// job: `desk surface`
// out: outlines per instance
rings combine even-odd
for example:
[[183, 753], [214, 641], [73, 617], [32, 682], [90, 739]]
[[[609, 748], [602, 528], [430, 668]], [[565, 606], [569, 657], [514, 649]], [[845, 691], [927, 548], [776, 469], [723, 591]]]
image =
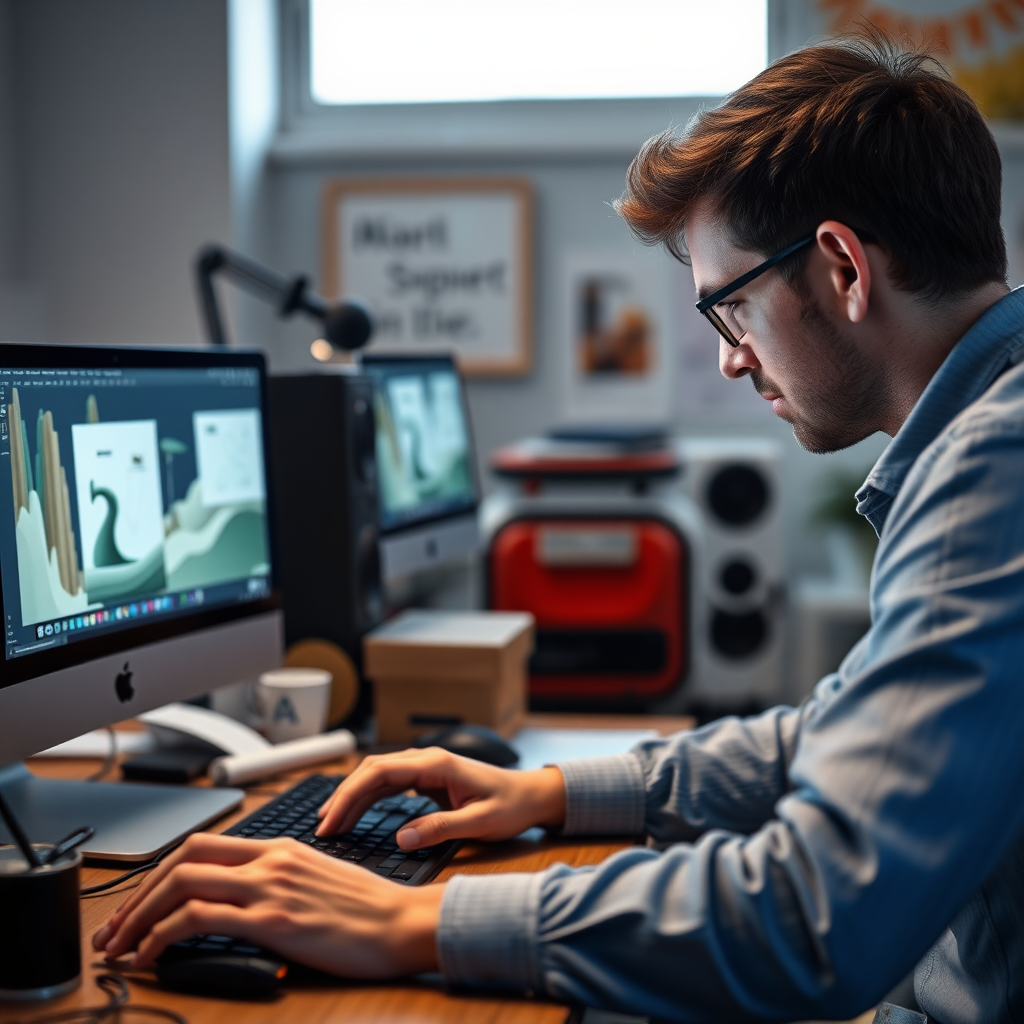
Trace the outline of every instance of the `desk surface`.
[[[185, 1016], [191, 1024], [214, 1024], [244, 1006], [245, 1024], [318, 1024], [322, 1022], [413, 1024], [561, 1024], [574, 1018], [569, 1006], [539, 1000], [450, 994], [440, 981], [407, 981], [373, 984], [338, 980], [319, 985], [289, 986], [273, 1001], [239, 1003], [164, 992], [142, 973], [131, 981], [132, 1001], [171, 1008]], [[519, 839], [498, 844], [466, 843], [436, 880], [442, 881], [457, 873], [535, 872], [557, 862], [578, 865], [597, 863], [630, 844], [631, 839], [591, 841], [565, 840], [540, 837], [535, 840]], [[106, 967], [93, 951], [89, 938], [114, 911], [136, 880], [117, 891], [82, 899], [83, 984], [65, 998], [41, 1005], [0, 1003], [0, 1022], [31, 1019], [41, 1013], [106, 1003], [93, 978]], [[528, 725], [563, 727], [653, 728], [665, 734], [694, 725], [690, 718], [544, 715], [529, 715]], [[217, 822], [211, 831], [222, 831], [313, 770], [335, 773], [350, 771], [357, 761], [354, 757], [336, 763], [279, 776], [270, 782], [250, 787], [241, 810]], [[29, 765], [36, 774], [52, 777], [83, 778], [97, 769], [95, 760], [63, 761], [36, 760]], [[86, 867], [82, 875], [83, 887], [99, 883], [124, 871]]]
[[[245, 1024], [427, 1024], [566, 1024], [580, 1020], [580, 1011], [566, 1005], [537, 999], [447, 993], [441, 980], [398, 981], [381, 984], [328, 980], [320, 985], [289, 985], [274, 1000], [244, 1003], [164, 992], [147, 975], [131, 976], [131, 1001], [173, 1009], [193, 1024], [221, 1024], [235, 1014], [244, 1014]], [[535, 872], [559, 861], [573, 866], [597, 863], [630, 844], [633, 840], [565, 840], [542, 837], [535, 840], [519, 839], [498, 844], [466, 843], [436, 880], [442, 881], [457, 873]], [[29, 1020], [41, 1014], [103, 1004], [107, 1001], [93, 979], [107, 967], [93, 951], [89, 938], [114, 911], [136, 880], [116, 892], [82, 900], [83, 982], [79, 989], [64, 998], [43, 1004], [0, 1004], [0, 1024]], [[528, 716], [527, 725], [554, 727], [654, 728], [665, 735], [694, 725], [689, 718], [537, 714]], [[217, 822], [211, 831], [222, 831], [310, 772], [305, 769], [250, 788], [240, 811]], [[84, 778], [97, 769], [95, 760], [31, 762], [32, 771], [49, 777]], [[82, 886], [100, 883], [124, 871], [90, 868], [83, 870]], [[358, 760], [354, 757], [315, 769], [337, 774], [350, 771]], [[849, 1024], [869, 1024], [874, 1014], [870, 1011]]]

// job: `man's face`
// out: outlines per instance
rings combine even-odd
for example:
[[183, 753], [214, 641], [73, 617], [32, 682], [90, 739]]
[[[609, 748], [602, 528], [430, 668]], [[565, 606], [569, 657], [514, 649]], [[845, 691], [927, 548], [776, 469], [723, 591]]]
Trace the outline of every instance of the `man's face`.
[[[886, 388], [881, 375], [828, 304], [828, 275], [821, 263], [816, 246], [812, 246], [799, 290], [787, 283], [775, 267], [729, 296], [718, 310], [729, 304], [731, 316], [744, 332], [736, 349], [720, 338], [720, 371], [729, 379], [748, 376], [757, 392], [772, 403], [775, 414], [791, 424], [797, 441], [810, 452], [830, 452], [851, 446], [875, 431]], [[686, 234], [698, 296], [710, 294], [759, 264], [766, 256], [742, 250], [731, 242], [726, 228], [713, 217], [698, 209], [687, 221]]]

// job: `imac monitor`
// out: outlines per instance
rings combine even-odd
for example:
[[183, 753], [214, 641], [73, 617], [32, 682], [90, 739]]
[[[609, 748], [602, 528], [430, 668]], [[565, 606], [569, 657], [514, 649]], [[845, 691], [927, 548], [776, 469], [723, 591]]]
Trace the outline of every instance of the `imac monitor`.
[[383, 579], [391, 581], [468, 555], [477, 550], [480, 544], [477, 517], [479, 490], [469, 417], [462, 379], [452, 357], [446, 355], [426, 356], [367, 355], [363, 357], [363, 368], [373, 380], [380, 509], [381, 558]]
[[238, 792], [44, 781], [31, 777], [19, 760], [89, 730], [256, 675], [281, 663], [281, 622], [271, 547], [263, 358], [257, 354], [0, 345], [0, 592], [6, 647], [0, 663], [0, 783], [34, 841], [51, 842], [78, 825], [98, 828], [85, 854], [129, 861], [150, 855], [238, 803]]

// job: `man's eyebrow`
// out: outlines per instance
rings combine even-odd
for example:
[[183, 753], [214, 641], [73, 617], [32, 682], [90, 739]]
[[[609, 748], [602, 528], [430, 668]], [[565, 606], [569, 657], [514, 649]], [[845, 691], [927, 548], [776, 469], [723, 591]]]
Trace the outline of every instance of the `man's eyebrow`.
[[[718, 285], [709, 287], [705, 286], [697, 289], [697, 301], [702, 301], [708, 297], [733, 283], [733, 281], [728, 281]], [[735, 293], [741, 291], [745, 284], [738, 287], [731, 288], [725, 297], [729, 298]]]
[[724, 285], [720, 286], [714, 287], [702, 287], [698, 289], [696, 293], [697, 297], [697, 301], [703, 301], [708, 296], [718, 291], [720, 287], [724, 287]]

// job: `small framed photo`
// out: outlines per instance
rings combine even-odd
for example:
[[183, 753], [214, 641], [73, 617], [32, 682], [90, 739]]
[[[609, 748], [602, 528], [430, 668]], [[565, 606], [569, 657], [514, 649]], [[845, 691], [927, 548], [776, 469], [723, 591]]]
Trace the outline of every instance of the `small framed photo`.
[[464, 373], [471, 376], [525, 375], [532, 367], [532, 190], [528, 180], [516, 178], [432, 179], [333, 179], [327, 183], [324, 196], [324, 291], [329, 298], [355, 298], [367, 303], [375, 320], [375, 332], [368, 348], [373, 351], [406, 353], [452, 351]]
[[671, 422], [675, 352], [670, 340], [671, 318], [667, 311], [668, 277], [673, 268], [667, 256], [659, 250], [641, 249], [631, 244], [631, 248], [567, 251], [563, 258], [563, 352], [565, 391], [562, 414], [567, 423], [616, 423], [647, 424]]

